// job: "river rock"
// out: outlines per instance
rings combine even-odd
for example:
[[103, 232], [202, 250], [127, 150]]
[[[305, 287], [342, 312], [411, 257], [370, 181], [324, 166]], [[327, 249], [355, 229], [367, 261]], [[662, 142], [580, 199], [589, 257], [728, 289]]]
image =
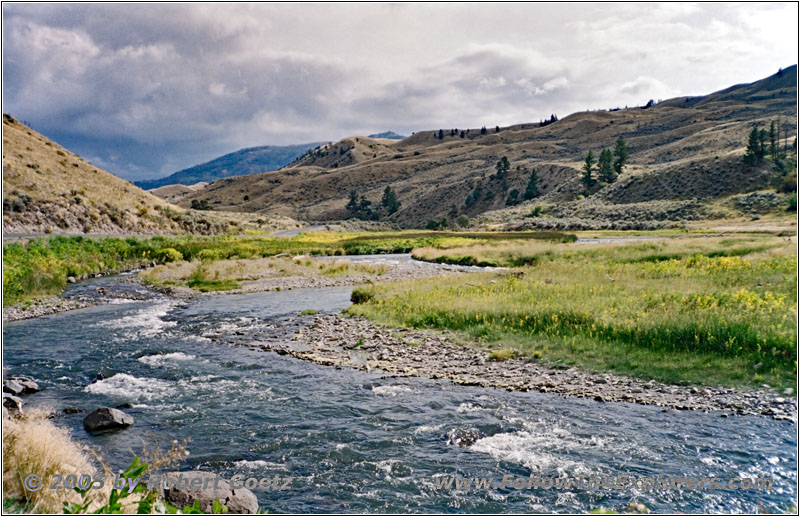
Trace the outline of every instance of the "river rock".
[[33, 379], [29, 377], [19, 376], [12, 376], [10, 379], [21, 385], [23, 388], [23, 394], [27, 394], [36, 392], [40, 391], [40, 387]]
[[5, 380], [3, 383], [3, 392], [6, 393], [17, 396], [24, 393], [25, 389], [21, 384], [14, 380]]
[[83, 423], [86, 430], [91, 433], [97, 433], [122, 429], [135, 423], [133, 417], [119, 410], [108, 407], [102, 407], [92, 412], [84, 419]]
[[481, 433], [477, 430], [473, 429], [453, 429], [448, 435], [448, 443], [462, 447], [468, 447], [472, 445], [482, 437]]
[[[232, 488], [228, 482], [214, 473], [198, 471], [176, 472], [167, 473], [162, 479], [172, 481], [167, 483], [162, 481], [161, 486], [165, 501], [181, 509], [185, 506], [192, 506], [195, 501], [199, 501], [202, 510], [207, 513], [211, 513], [214, 500], [218, 501], [227, 508], [228, 513], [239, 514], [255, 514], [258, 509], [258, 502], [255, 496], [250, 490], [243, 488]], [[165, 483], [170, 488], [164, 488]]]
[[77, 279], [73, 276], [69, 276], [67, 279], [67, 281], [68, 283], [73, 284], [77, 282]]
[[21, 399], [9, 393], [3, 392], [3, 407], [7, 409], [11, 412], [22, 412], [22, 405], [23, 403]]

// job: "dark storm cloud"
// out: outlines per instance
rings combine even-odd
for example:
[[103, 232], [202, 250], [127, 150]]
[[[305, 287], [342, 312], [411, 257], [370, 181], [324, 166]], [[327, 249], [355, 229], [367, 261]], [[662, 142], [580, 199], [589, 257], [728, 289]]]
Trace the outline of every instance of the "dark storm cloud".
[[161, 176], [245, 146], [320, 141], [390, 129], [405, 133], [421, 129], [518, 123], [579, 110], [639, 103], [672, 95], [706, 93], [733, 83], [763, 77], [794, 60], [797, 50], [797, 9], [795, 4], [468, 4], [3, 4], [3, 109], [110, 171], [131, 179]]

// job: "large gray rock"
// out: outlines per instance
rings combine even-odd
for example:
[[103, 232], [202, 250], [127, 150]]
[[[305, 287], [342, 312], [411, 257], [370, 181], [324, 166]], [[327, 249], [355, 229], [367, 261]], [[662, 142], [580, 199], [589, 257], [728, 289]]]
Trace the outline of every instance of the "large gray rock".
[[16, 381], [14, 380], [4, 380], [3, 383], [3, 393], [9, 393], [12, 395], [20, 395], [24, 393], [25, 387]]
[[214, 500], [218, 501], [227, 508], [229, 514], [255, 514], [258, 509], [258, 501], [254, 494], [246, 488], [232, 488], [228, 482], [214, 473], [198, 471], [191, 471], [187, 472], [171, 472], [164, 475], [160, 486], [164, 496], [165, 501], [181, 509], [185, 506], [192, 506], [195, 501], [199, 501], [203, 512], [211, 513]]
[[134, 423], [134, 418], [120, 410], [108, 407], [102, 407], [87, 415], [83, 422], [85, 428], [88, 432], [95, 433], [118, 430], [129, 426]]
[[22, 412], [22, 406], [23, 402], [20, 398], [5, 392], [3, 394], [3, 407], [7, 409], [11, 412]]
[[32, 378], [23, 376], [13, 376], [9, 379], [15, 382], [23, 387], [23, 394], [33, 393], [40, 391], [40, 387]]

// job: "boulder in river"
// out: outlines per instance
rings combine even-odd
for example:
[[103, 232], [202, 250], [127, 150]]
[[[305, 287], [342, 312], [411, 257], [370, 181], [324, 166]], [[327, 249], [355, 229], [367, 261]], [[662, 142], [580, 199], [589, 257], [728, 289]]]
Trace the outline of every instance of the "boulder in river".
[[23, 387], [23, 394], [33, 393], [40, 391], [40, 387], [32, 378], [24, 376], [13, 376], [9, 379], [15, 382]]
[[165, 474], [162, 478], [160, 486], [163, 491], [165, 501], [181, 509], [185, 506], [191, 506], [198, 500], [202, 511], [210, 514], [215, 500], [226, 507], [229, 513], [236, 514], [255, 514], [258, 509], [258, 502], [255, 496], [250, 490], [243, 488], [232, 488], [228, 482], [214, 473], [198, 471], [191, 471], [187, 472], [173, 472]]
[[98, 433], [108, 431], [113, 431], [125, 428], [133, 424], [135, 420], [131, 416], [117, 409], [108, 407], [102, 407], [87, 415], [83, 422], [84, 426], [87, 431], [93, 433]]
[[468, 447], [472, 445], [477, 441], [483, 437], [478, 429], [453, 429], [448, 434], [448, 444], [457, 445], [461, 447]]
[[4, 380], [3, 383], [3, 392], [8, 393], [15, 396], [20, 395], [24, 393], [25, 389], [22, 385], [14, 380]]
[[22, 405], [23, 403], [21, 399], [9, 393], [3, 392], [3, 407], [7, 409], [11, 412], [22, 412]]

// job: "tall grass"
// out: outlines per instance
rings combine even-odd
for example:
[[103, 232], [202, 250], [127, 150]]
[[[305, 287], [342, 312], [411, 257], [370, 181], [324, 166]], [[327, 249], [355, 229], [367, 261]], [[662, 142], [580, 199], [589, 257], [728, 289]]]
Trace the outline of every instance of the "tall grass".
[[[23, 418], [3, 418], [3, 498], [22, 502], [25, 513], [61, 513], [63, 500], [78, 502], [81, 498], [74, 491], [61, 488], [50, 490], [48, 482], [54, 473], [65, 477], [70, 474], [95, 476], [96, 472], [87, 453], [71, 439], [68, 431], [55, 425], [42, 414], [32, 412], [28, 412]], [[24, 479], [31, 474], [39, 475], [46, 485], [36, 492], [25, 489]]]
[[[27, 299], [56, 294], [66, 286], [68, 277], [100, 272], [112, 273], [136, 267], [144, 262], [156, 261], [162, 263], [182, 260], [210, 262], [221, 260], [249, 259], [274, 256], [281, 253], [323, 255], [391, 253], [407, 252], [416, 247], [425, 246], [448, 247], [475, 241], [485, 241], [499, 238], [497, 233], [417, 232], [342, 234], [327, 232], [310, 232], [293, 238], [277, 238], [244, 236], [186, 237], [115, 238], [59, 237], [10, 244], [3, 247], [3, 304], [7, 306]], [[575, 237], [553, 232], [517, 232], [517, 238], [564, 240]]]
[[[734, 384], [792, 384], [796, 376], [796, 260], [793, 243], [767, 240], [759, 246], [720, 239], [595, 247], [534, 244], [535, 265], [508, 271], [441, 278], [395, 285], [362, 288], [365, 303], [352, 306], [349, 311], [394, 325], [453, 329], [499, 347], [512, 344], [528, 355], [559, 362], [662, 379]], [[472, 250], [475, 255], [496, 253], [497, 258], [509, 250], [492, 246]], [[681, 258], [643, 260], [655, 252]], [[695, 364], [686, 368], [681, 361]], [[738, 253], [745, 246], [749, 251]]]

